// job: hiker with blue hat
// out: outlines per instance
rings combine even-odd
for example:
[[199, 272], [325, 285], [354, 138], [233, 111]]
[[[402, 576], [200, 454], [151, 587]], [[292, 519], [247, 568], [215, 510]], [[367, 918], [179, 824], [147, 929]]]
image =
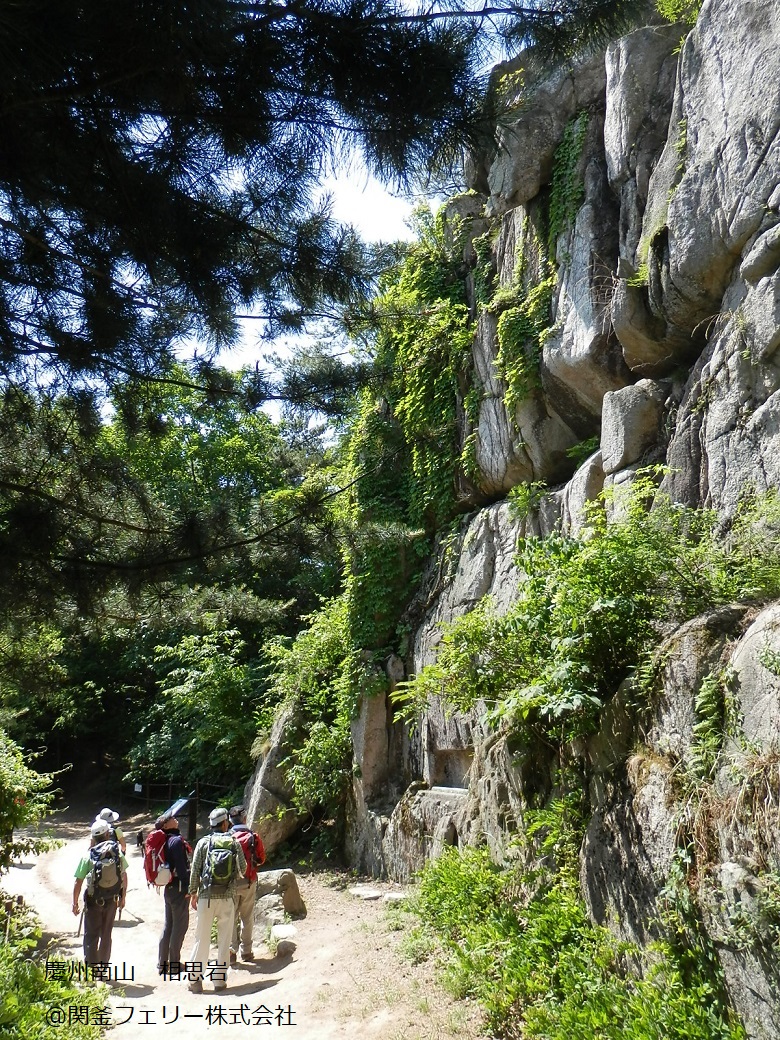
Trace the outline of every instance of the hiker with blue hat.
[[228, 831], [229, 824], [228, 813], [224, 807], [217, 807], [209, 814], [211, 833], [200, 840], [196, 846], [191, 867], [189, 891], [193, 910], [197, 911], [196, 936], [191, 959], [193, 969], [190, 973], [189, 990], [198, 993], [203, 992], [203, 964], [209, 961], [212, 922], [216, 922], [218, 941], [217, 961], [211, 973], [215, 992], [227, 989], [227, 974], [230, 961], [230, 944], [233, 930], [235, 907], [234, 897], [237, 880], [245, 875], [247, 867], [246, 859], [239, 843]]

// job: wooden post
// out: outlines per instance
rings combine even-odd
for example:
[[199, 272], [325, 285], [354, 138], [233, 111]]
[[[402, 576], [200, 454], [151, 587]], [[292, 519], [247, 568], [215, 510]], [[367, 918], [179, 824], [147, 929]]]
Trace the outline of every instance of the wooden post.
[[195, 846], [196, 838], [197, 820], [199, 812], [199, 784], [197, 780], [195, 789], [190, 795], [187, 835], [187, 839], [192, 846]]

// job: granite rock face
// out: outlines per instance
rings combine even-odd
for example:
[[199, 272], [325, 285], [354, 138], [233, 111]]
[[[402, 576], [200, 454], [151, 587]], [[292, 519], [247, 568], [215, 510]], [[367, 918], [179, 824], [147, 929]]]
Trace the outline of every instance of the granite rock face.
[[300, 826], [300, 818], [292, 803], [292, 791], [280, 764], [287, 755], [285, 737], [294, 725], [294, 713], [288, 708], [277, 718], [269, 736], [267, 751], [258, 761], [254, 773], [246, 785], [244, 802], [247, 807], [247, 821], [249, 826], [261, 835], [266, 850], [270, 852], [289, 838]]
[[[777, 927], [766, 913], [766, 894], [774, 891], [780, 844], [780, 827], [776, 807], [780, 745], [780, 680], [767, 666], [766, 651], [780, 651], [780, 608], [774, 603], [754, 617], [746, 606], [724, 607], [683, 625], [658, 649], [659, 672], [645, 712], [624, 714], [623, 747], [611, 759], [603, 757], [610, 717], [605, 713], [601, 731], [582, 749], [599, 781], [590, 788], [593, 811], [581, 855], [581, 887], [593, 918], [629, 941], [643, 943], [660, 935], [660, 911], [675, 859], [683, 848], [693, 848], [697, 863], [694, 884], [703, 928], [719, 957], [729, 995], [750, 1036], [763, 1040], [777, 1035], [780, 1024], [780, 969], [773, 951]], [[701, 721], [696, 699], [703, 683], [719, 676], [731, 723], [717, 757], [714, 783], [704, 783], [696, 770], [697, 726]], [[629, 754], [631, 745], [642, 749]]]
[[555, 153], [567, 122], [581, 110], [588, 107], [603, 97], [606, 77], [603, 55], [598, 54], [559, 72], [541, 82], [531, 97], [518, 106], [516, 114], [505, 121], [498, 135], [496, 157], [489, 170], [490, 207], [491, 213], [501, 213], [525, 203], [536, 196], [543, 185], [550, 181]]
[[[645, 25], [571, 67], [526, 85], [491, 148], [468, 159], [473, 191], [449, 204], [452, 241], [461, 243], [465, 290], [476, 328], [462, 390], [475, 392], [461, 441], [473, 440], [473, 469], [461, 481], [464, 516], [456, 532], [439, 543], [419, 589], [405, 658], [388, 662], [389, 687], [436, 660], [443, 625], [471, 611], [487, 595], [501, 612], [522, 596], [524, 577], [514, 560], [518, 539], [560, 533], [587, 539], [589, 509], [605, 507], [609, 519], [619, 518], [602, 489], [628, 488], [649, 462], [667, 466], [658, 491], [679, 504], [715, 509], [719, 528], [727, 530], [747, 490], [756, 495], [780, 489], [780, 10], [776, 0], [705, 0], [697, 23], [681, 43], [681, 26]], [[640, 690], [626, 680], [602, 711], [599, 731], [570, 749], [584, 775], [591, 811], [581, 855], [581, 887], [592, 917], [625, 938], [645, 944], [659, 934], [659, 907], [684, 838], [710, 850], [695, 876], [703, 926], [720, 959], [729, 993], [753, 1040], [780, 1036], [780, 993], [773, 926], [767, 912], [780, 859], [780, 827], [776, 811], [780, 781], [780, 607], [737, 604], [710, 611], [665, 635], [651, 685]], [[497, 861], [503, 860], [528, 811], [555, 796], [555, 774], [549, 754], [485, 723], [485, 706], [459, 716], [437, 700], [410, 733], [382, 697], [364, 702], [352, 730], [357, 764], [349, 826], [348, 852], [356, 867], [405, 881], [446, 846], [486, 842]], [[719, 688], [727, 730], [712, 778], [696, 777], [702, 717], [697, 699], [705, 682]], [[513, 515], [505, 497], [518, 485], [545, 482], [549, 489], [522, 520]], [[269, 754], [257, 789], [283, 806], [285, 795]], [[542, 287], [550, 307], [531, 329], [529, 302]], [[510, 362], [526, 364], [526, 390], [508, 386]], [[510, 312], [527, 322], [511, 343], [504, 333]], [[551, 232], [547, 214], [563, 204], [561, 221]]]

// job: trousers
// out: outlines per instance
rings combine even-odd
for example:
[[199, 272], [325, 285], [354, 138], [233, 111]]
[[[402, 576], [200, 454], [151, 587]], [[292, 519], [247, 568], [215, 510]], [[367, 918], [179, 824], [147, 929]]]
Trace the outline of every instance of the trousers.
[[112, 930], [117, 910], [117, 901], [112, 897], [108, 897], [102, 902], [98, 902], [87, 896], [84, 906], [84, 938], [83, 945], [85, 962], [89, 965], [106, 964], [110, 963], [112, 946]]
[[172, 970], [181, 963], [181, 950], [189, 925], [189, 901], [187, 893], [177, 880], [165, 886], [164, 893], [165, 919], [158, 950], [158, 968], [163, 969], [166, 965]]
[[[226, 981], [229, 963], [230, 941], [233, 927], [235, 907], [233, 898], [207, 898], [199, 895], [198, 899], [195, 942], [191, 957], [193, 962], [207, 965], [210, 959], [211, 933], [212, 922], [216, 921], [218, 938], [217, 945], [217, 958], [212, 975], [218, 987], [224, 987], [223, 977]], [[194, 970], [188, 974], [191, 982], [203, 979], [203, 968]]]
[[243, 879], [237, 881], [235, 893], [235, 912], [231, 946], [232, 951], [238, 952], [240, 943], [242, 956], [246, 957], [252, 954], [254, 915], [257, 884], [256, 878], [249, 882]]

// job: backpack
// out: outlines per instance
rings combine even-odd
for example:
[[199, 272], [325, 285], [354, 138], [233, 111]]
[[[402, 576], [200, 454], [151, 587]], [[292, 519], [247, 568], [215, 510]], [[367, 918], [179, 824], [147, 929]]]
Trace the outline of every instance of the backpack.
[[163, 887], [172, 880], [172, 872], [167, 863], [166, 851], [167, 841], [167, 836], [164, 830], [155, 829], [147, 837], [144, 844], [144, 869], [148, 885], [152, 886]]
[[247, 865], [245, 879], [251, 882], [257, 878], [257, 868], [263, 865], [265, 861], [265, 853], [262, 841], [258, 835], [249, 830], [234, 831], [233, 835], [243, 850]]
[[228, 833], [210, 834], [201, 876], [201, 885], [210, 893], [220, 889], [226, 889], [234, 879], [236, 872], [236, 845], [234, 837]]
[[87, 883], [87, 894], [93, 898], [105, 899], [120, 895], [122, 888], [122, 873], [120, 863], [118, 842], [111, 840], [106, 840], [90, 848], [89, 855], [91, 870]]
[[[175, 879], [175, 875], [167, 861], [167, 844], [169, 833], [160, 829], [155, 829], [147, 837], [144, 843], [144, 869], [148, 885], [160, 888], [164, 887], [171, 881]], [[191, 856], [192, 850], [190, 845], [182, 838], [183, 843], [188, 856]]]

